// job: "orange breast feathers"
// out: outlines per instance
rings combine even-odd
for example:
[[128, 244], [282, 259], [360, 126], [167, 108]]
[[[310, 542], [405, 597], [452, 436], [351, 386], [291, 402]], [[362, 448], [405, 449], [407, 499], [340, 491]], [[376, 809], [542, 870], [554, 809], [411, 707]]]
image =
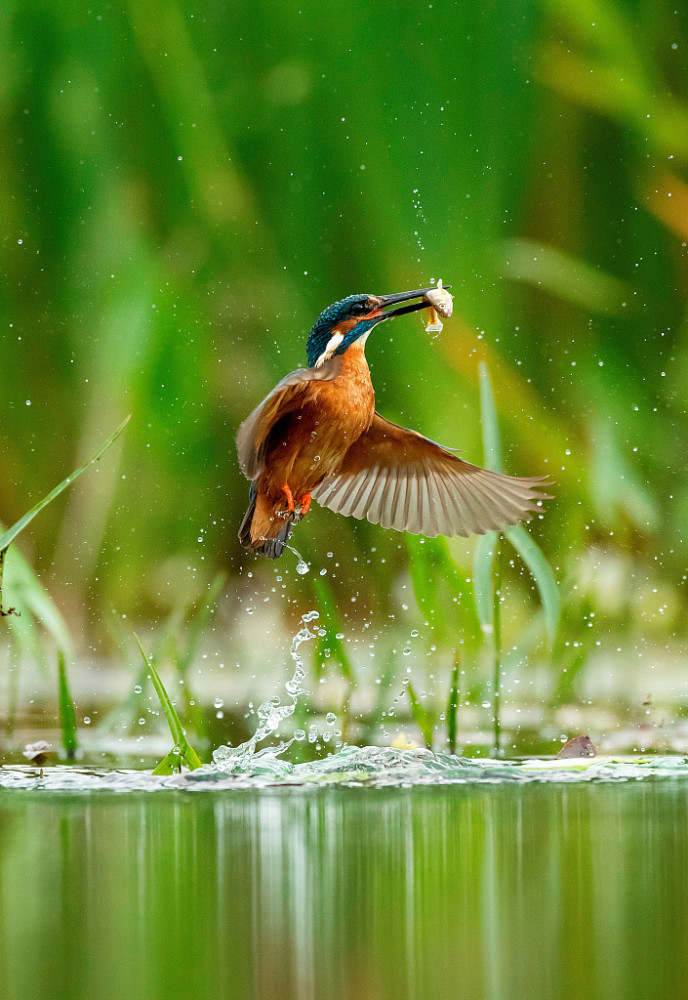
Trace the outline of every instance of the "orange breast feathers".
[[371, 426], [374, 413], [374, 394], [369, 370], [362, 347], [354, 344], [344, 354], [327, 362], [322, 373], [325, 377], [305, 380], [288, 388], [270, 414], [269, 427], [263, 424], [264, 452], [258, 479], [258, 491], [276, 499], [284, 497], [283, 486], [288, 484], [295, 498], [307, 494], [325, 478], [336, 472], [350, 446]]

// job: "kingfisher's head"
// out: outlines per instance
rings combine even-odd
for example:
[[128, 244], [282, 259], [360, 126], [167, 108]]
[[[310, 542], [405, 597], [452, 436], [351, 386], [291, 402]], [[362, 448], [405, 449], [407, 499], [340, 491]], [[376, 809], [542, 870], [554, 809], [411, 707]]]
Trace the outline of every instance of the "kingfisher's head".
[[[307, 345], [307, 360], [309, 367], [318, 367], [333, 356], [344, 354], [349, 347], [357, 341], [363, 343], [374, 326], [387, 319], [428, 307], [429, 303], [424, 297], [432, 288], [381, 296], [362, 294], [352, 295], [327, 307], [319, 316], [309, 334]], [[418, 298], [420, 301], [396, 308], [387, 307]]]

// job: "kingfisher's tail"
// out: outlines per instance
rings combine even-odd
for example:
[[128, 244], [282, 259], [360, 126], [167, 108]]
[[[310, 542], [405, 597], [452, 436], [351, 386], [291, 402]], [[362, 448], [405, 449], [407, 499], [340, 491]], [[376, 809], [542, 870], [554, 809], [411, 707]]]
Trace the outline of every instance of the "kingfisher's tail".
[[258, 497], [255, 484], [251, 483], [249, 491], [249, 505], [241, 524], [238, 535], [241, 544], [249, 550], [273, 559], [279, 558], [284, 552], [293, 527], [301, 518], [300, 513], [270, 509], [268, 497]]

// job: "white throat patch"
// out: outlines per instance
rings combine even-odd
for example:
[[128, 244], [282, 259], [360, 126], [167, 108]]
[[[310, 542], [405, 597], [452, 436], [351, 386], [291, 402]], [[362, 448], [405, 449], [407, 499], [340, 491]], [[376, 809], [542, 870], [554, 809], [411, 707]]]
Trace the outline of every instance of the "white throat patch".
[[328, 342], [325, 349], [315, 362], [315, 368], [321, 367], [325, 362], [331, 358], [344, 339], [344, 335], [339, 332], [335, 332]]

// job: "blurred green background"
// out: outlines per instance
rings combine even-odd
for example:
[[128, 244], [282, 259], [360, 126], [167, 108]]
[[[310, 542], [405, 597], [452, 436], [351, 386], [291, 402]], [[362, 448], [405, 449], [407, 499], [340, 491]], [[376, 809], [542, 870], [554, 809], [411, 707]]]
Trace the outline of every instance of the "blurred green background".
[[[219, 603], [231, 608], [243, 592], [270, 593], [278, 568], [241, 551], [235, 534], [248, 497], [233, 451], [236, 426], [283, 374], [304, 362], [306, 333], [322, 307], [352, 292], [386, 293], [425, 285], [439, 277], [454, 287], [456, 316], [434, 340], [415, 316], [381, 327], [367, 345], [379, 410], [482, 462], [477, 363], [488, 361], [500, 416], [507, 472], [553, 477], [556, 497], [532, 528], [562, 584], [565, 608], [561, 656], [594, 639], [622, 632], [657, 649], [685, 651], [687, 478], [686, 471], [688, 161], [687, 18], [686, 8], [621, 0], [505, 0], [483, 3], [246, 3], [131, 0], [127, 3], [6, 2], [0, 11], [0, 212], [2, 236], [0, 519], [10, 525], [98, 446], [129, 412], [131, 425], [105, 458], [37, 519], [18, 543], [69, 622], [78, 645], [108, 651], [112, 616], [151, 622], [203, 594], [218, 567], [230, 573]], [[341, 566], [330, 578], [344, 616], [388, 616], [409, 558], [403, 536], [315, 509], [293, 541], [319, 568], [329, 551]], [[504, 571], [529, 608], [530, 583], [516, 564]], [[454, 542], [454, 558], [468, 568], [472, 543]], [[298, 615], [308, 606], [297, 592]]]

